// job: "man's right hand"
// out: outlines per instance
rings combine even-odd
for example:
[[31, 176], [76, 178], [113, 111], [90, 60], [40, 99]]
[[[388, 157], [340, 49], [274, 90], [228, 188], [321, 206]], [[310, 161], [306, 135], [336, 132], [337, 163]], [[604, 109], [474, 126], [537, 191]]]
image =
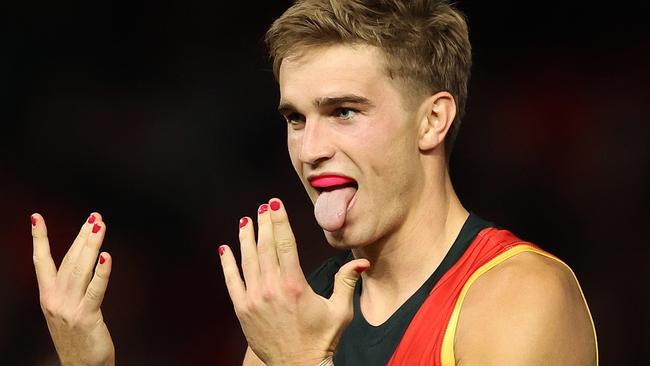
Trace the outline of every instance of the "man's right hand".
[[108, 283], [112, 263], [110, 255], [104, 252], [98, 255], [107, 227], [98, 213], [93, 213], [83, 226], [64, 258], [58, 271], [51, 256], [45, 221], [40, 214], [32, 214], [33, 257], [40, 295], [40, 303], [57, 352], [63, 366], [111, 366], [115, 364], [115, 355], [114, 346], [100, 309]]

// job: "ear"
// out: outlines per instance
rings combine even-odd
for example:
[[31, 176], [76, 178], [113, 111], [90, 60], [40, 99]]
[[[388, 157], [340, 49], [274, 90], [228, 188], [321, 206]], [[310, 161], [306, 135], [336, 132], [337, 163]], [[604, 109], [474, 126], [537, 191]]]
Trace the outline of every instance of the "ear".
[[418, 138], [418, 145], [419, 149], [424, 151], [433, 149], [443, 144], [446, 135], [453, 122], [456, 115], [456, 104], [452, 95], [449, 92], [443, 91], [435, 94], [425, 99], [421, 105], [420, 122]]

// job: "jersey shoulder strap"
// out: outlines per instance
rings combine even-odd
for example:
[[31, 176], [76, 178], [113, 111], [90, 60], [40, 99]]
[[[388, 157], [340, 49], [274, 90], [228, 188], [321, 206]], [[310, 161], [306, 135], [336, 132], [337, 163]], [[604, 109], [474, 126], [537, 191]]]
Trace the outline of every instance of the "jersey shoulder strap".
[[524, 251], [532, 251], [559, 260], [532, 244], [521, 240], [509, 231], [492, 228], [486, 228], [481, 230], [461, 258], [449, 269], [432, 290], [427, 298], [414, 317], [388, 364], [392, 366], [447, 366], [456, 365], [453, 350], [456, 327], [461, 306], [465, 296], [471, 285], [479, 276], [500, 263], [513, 256]]

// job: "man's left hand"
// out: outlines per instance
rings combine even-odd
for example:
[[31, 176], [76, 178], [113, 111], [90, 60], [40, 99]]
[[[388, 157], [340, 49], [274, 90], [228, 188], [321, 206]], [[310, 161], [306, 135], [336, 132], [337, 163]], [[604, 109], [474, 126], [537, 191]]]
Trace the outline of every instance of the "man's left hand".
[[335, 278], [333, 295], [328, 299], [321, 297], [311, 289], [300, 266], [295, 239], [285, 209], [279, 199], [273, 199], [258, 209], [258, 238], [256, 243], [253, 225], [249, 217], [241, 218], [239, 236], [241, 248], [243, 280], [232, 252], [228, 246], [221, 246], [219, 250], [227, 288], [244, 333], [251, 349], [268, 366], [284, 365], [315, 366], [325, 358], [334, 354], [339, 338], [353, 317], [352, 297], [356, 283], [361, 273], [371, 265], [366, 259], [353, 260], [341, 267]]

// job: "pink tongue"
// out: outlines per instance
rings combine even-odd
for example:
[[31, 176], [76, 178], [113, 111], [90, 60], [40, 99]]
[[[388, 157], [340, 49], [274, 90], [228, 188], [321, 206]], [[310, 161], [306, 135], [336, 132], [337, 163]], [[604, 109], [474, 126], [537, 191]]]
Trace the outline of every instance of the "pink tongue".
[[336, 231], [342, 228], [344, 224], [347, 212], [347, 208], [357, 190], [355, 187], [345, 187], [329, 191], [325, 191], [320, 194], [315, 204], [314, 211], [317, 222], [323, 229], [331, 232]]

